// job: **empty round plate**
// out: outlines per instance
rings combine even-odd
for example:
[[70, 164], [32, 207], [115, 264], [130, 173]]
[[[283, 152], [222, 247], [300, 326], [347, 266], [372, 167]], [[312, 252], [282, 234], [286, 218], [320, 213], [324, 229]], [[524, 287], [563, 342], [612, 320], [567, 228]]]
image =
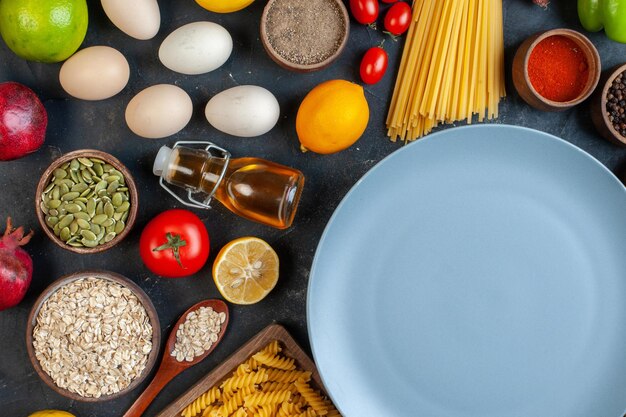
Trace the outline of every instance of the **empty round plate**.
[[613, 174], [590, 155], [561, 139], [529, 129], [498, 124], [444, 130], [400, 149], [379, 163], [355, 185], [335, 211], [320, 241], [311, 270], [307, 305], [308, 327], [313, 353], [325, 385], [342, 414], [348, 417], [378, 416], [465, 417], [622, 417], [626, 408], [626, 190]]

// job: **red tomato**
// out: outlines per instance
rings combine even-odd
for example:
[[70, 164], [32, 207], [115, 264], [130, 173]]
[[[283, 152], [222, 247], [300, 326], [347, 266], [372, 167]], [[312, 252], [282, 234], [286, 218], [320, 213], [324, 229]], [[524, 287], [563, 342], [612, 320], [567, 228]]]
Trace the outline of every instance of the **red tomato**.
[[388, 56], [385, 50], [380, 47], [372, 47], [366, 51], [362, 59], [360, 67], [360, 76], [364, 83], [369, 84], [374, 84], [380, 81], [384, 75], [388, 65]]
[[350, 8], [353, 16], [359, 23], [368, 25], [373, 24], [376, 20], [379, 13], [379, 9], [378, 0], [349, 0]]
[[189, 276], [199, 271], [205, 264], [208, 258], [210, 249], [208, 232], [199, 217], [187, 210], [179, 209], [172, 209], [159, 214], [148, 223], [142, 232], [140, 240], [140, 255], [145, 265], [154, 273], [161, 276], [171, 278]]
[[412, 11], [410, 6], [405, 2], [399, 2], [392, 5], [387, 12], [385, 16], [384, 23], [385, 30], [393, 35], [398, 36], [406, 32], [410, 24]]
[[397, 2], [399, 0], [382, 0], [383, 3], [387, 3], [389, 4]]

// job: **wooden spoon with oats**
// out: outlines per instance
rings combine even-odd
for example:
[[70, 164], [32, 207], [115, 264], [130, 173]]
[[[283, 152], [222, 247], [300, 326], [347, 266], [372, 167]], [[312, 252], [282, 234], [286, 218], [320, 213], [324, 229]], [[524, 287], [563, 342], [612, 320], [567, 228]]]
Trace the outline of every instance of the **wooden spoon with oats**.
[[212, 352], [222, 339], [229, 321], [229, 313], [227, 305], [222, 300], [206, 300], [196, 304], [190, 308], [182, 315], [173, 328], [167, 342], [161, 364], [154, 378], [150, 384], [126, 413], [122, 417], [137, 417], [141, 416], [161, 390], [176, 376], [186, 369], [195, 365], [203, 360]]

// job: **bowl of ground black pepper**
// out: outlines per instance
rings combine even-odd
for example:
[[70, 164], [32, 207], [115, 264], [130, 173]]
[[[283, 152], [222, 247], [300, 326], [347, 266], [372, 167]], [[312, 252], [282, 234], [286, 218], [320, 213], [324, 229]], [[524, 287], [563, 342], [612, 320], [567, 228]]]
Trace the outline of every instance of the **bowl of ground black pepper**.
[[333, 62], [342, 52], [347, 42], [349, 33], [349, 16], [345, 6], [341, 0], [270, 0], [265, 7], [261, 19], [260, 30], [262, 43], [270, 58], [283, 68], [299, 72], [309, 72], [324, 68]]
[[597, 50], [588, 38], [576, 31], [568, 29], [553, 29], [530, 37], [521, 44], [514, 57], [512, 74], [515, 87], [521, 97], [530, 105], [540, 110], [547, 111], [561, 111], [566, 110], [582, 102], [592, 94], [599, 81], [601, 68], [601, 61]]
[[592, 103], [592, 119], [599, 133], [608, 140], [615, 144], [622, 146], [626, 146], [626, 63], [611, 71], [606, 79], [602, 89], [595, 94]]

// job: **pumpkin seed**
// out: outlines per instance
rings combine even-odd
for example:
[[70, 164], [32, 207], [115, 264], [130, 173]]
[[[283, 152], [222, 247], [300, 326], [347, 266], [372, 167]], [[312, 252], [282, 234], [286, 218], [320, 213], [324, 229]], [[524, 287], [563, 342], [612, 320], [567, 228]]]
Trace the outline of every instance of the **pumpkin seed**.
[[124, 187], [126, 186], [122, 187], [120, 187], [119, 186], [118, 191], [124, 192], [128, 191], [128, 187]]
[[70, 192], [70, 189], [68, 185], [66, 184], [61, 184], [59, 185], [60, 195], [62, 196]]
[[57, 179], [63, 179], [67, 176], [67, 172], [65, 170], [58, 168], [53, 171], [53, 176]]
[[122, 217], [123, 217], [124, 213], [118, 213], [116, 212], [113, 216], [113, 218], [117, 221], [121, 221]]
[[112, 198], [112, 202], [113, 206], [118, 207], [123, 203], [123, 198], [121, 193], [120, 192], [116, 192], [113, 196]]
[[99, 225], [102, 225], [103, 222], [107, 220], [107, 218], [106, 214], [98, 214], [92, 218], [92, 223]]
[[95, 216], [96, 206], [96, 201], [94, 198], [90, 198], [87, 203], [87, 212], [91, 218]]
[[57, 224], [59, 220], [58, 217], [52, 216], [47, 216], [45, 220], [46, 224], [50, 227], [52, 228]]
[[81, 183], [84, 184], [84, 183], [77, 173], [77, 171], [71, 170], [70, 171], [70, 176], [76, 185], [77, 184]]
[[75, 192], [83, 193], [84, 191], [89, 189], [89, 187], [86, 183], [82, 182], [80, 182], [76, 184], [72, 186], [71, 185], [70, 191]]
[[105, 206], [104, 204], [104, 214], [105, 214], [110, 218], [114, 215], [115, 211], [115, 209], [113, 205], [109, 202], [106, 202]]
[[97, 241], [93, 241], [87, 240], [83, 238], [81, 241], [82, 245], [89, 248], [93, 248], [99, 245]]
[[81, 211], [82, 211], [82, 209], [78, 204], [72, 203], [71, 204], [67, 204], [65, 207], [67, 211], [68, 212], [73, 214], [78, 212]]
[[116, 223], [115, 224], [115, 229], [112, 229], [119, 235], [123, 231], [127, 224], [120, 220]]
[[53, 227], [53, 232], [57, 238], [60, 234], [61, 229], [58, 223]]
[[57, 216], [59, 215], [59, 211], [55, 209], [50, 209], [48, 214], [52, 216]]
[[81, 236], [85, 239], [93, 241], [96, 240], [97, 235], [89, 230], [83, 230], [79, 233], [81, 233]]
[[49, 184], [43, 191], [43, 193], [44, 195], [48, 193], [54, 188], [55, 184], [53, 182]]
[[72, 171], [76, 171], [80, 168], [80, 164], [77, 159], [73, 159], [70, 163], [70, 168]]
[[80, 229], [90, 229], [91, 226], [89, 222], [84, 219], [78, 218], [76, 221]]
[[52, 189], [52, 194], [51, 196], [53, 200], [59, 200], [61, 195], [60, 192], [60, 190], [58, 186], [55, 186], [53, 190]]
[[58, 224], [60, 228], [64, 228], [69, 226], [74, 220], [74, 215], [72, 214], [68, 214], [61, 218], [60, 219]]
[[62, 201], [71, 201], [80, 196], [80, 193], [76, 192], [67, 192], [61, 197]]
[[63, 227], [65, 228], [61, 229], [59, 236], [59, 238], [65, 242], [66, 241], [70, 239], [71, 235], [71, 233], [69, 227]]
[[81, 175], [85, 182], [89, 184], [93, 182], [91, 173], [85, 169], [81, 169]]
[[106, 179], [108, 183], [112, 183], [114, 181], [120, 181], [121, 177], [120, 177], [116, 175], [110, 175], [106, 177]]
[[93, 165], [93, 163], [90, 159], [86, 158], [78, 158], [78, 160], [80, 163], [80, 164], [85, 166], [86, 167], [92, 167]]
[[109, 194], [113, 194], [117, 190], [120, 185], [118, 180], [114, 180], [108, 185], [107, 189], [107, 193]]
[[84, 245], [79, 241], [68, 241], [67, 244], [73, 247], [84, 247]]
[[102, 227], [108, 228], [115, 225], [116, 221], [112, 218], [108, 218], [103, 222], [101, 223]]
[[103, 166], [103, 168], [105, 172], [109, 172], [113, 170], [114, 168], [113, 166], [107, 163], [106, 162]]
[[50, 200], [48, 203], [48, 207], [52, 209], [56, 209], [61, 206], [61, 203], [63, 203], [59, 200]]
[[126, 212], [128, 211], [130, 207], [130, 203], [128, 201], [124, 201], [118, 208], [117, 206], [116, 212]]
[[64, 170], [65, 170], [69, 167], [70, 163], [71, 162], [64, 162], [66, 163], [62, 164], [60, 168]]
[[100, 226], [96, 224], [91, 224], [90, 229], [93, 233], [98, 234], [101, 232], [101, 226]]
[[70, 179], [58, 179], [53, 182], [57, 185], [66, 185], [68, 188], [74, 185], [74, 182]]
[[108, 232], [104, 238], [104, 242], [107, 243], [114, 239], [116, 237], [116, 233], [114, 232]]
[[70, 224], [69, 229], [72, 236], [76, 234], [78, 232], [79, 228], [79, 227], [76, 220], [75, 220]]
[[47, 215], [49, 214], [49, 210], [45, 203], [45, 202], [42, 201], [40, 204], [40, 209]]
[[129, 215], [129, 211], [125, 211], [127, 212], [124, 212], [122, 217], [121, 220], [125, 222], [127, 221]]
[[93, 169], [95, 172], [97, 176], [102, 177], [103, 173], [104, 175], [104, 171], [102, 165], [103, 164], [98, 163], [94, 163]]
[[108, 184], [106, 181], [102, 180], [103, 181], [98, 182], [95, 187], [94, 189], [97, 193], [99, 191], [107, 188]]
[[74, 203], [80, 205], [83, 211], [87, 210], [86, 209], [86, 205], [85, 205], [88, 200], [86, 198], [82, 197], [79, 197], [74, 200]]
[[87, 167], [86, 169], [92, 174], [92, 178], [98, 177], [97, 176], [97, 174], [95, 170], [91, 167]]
[[86, 211], [79, 212], [74, 214], [75, 219], [79, 219], [83, 220], [87, 222], [91, 219], [90, 215]]

